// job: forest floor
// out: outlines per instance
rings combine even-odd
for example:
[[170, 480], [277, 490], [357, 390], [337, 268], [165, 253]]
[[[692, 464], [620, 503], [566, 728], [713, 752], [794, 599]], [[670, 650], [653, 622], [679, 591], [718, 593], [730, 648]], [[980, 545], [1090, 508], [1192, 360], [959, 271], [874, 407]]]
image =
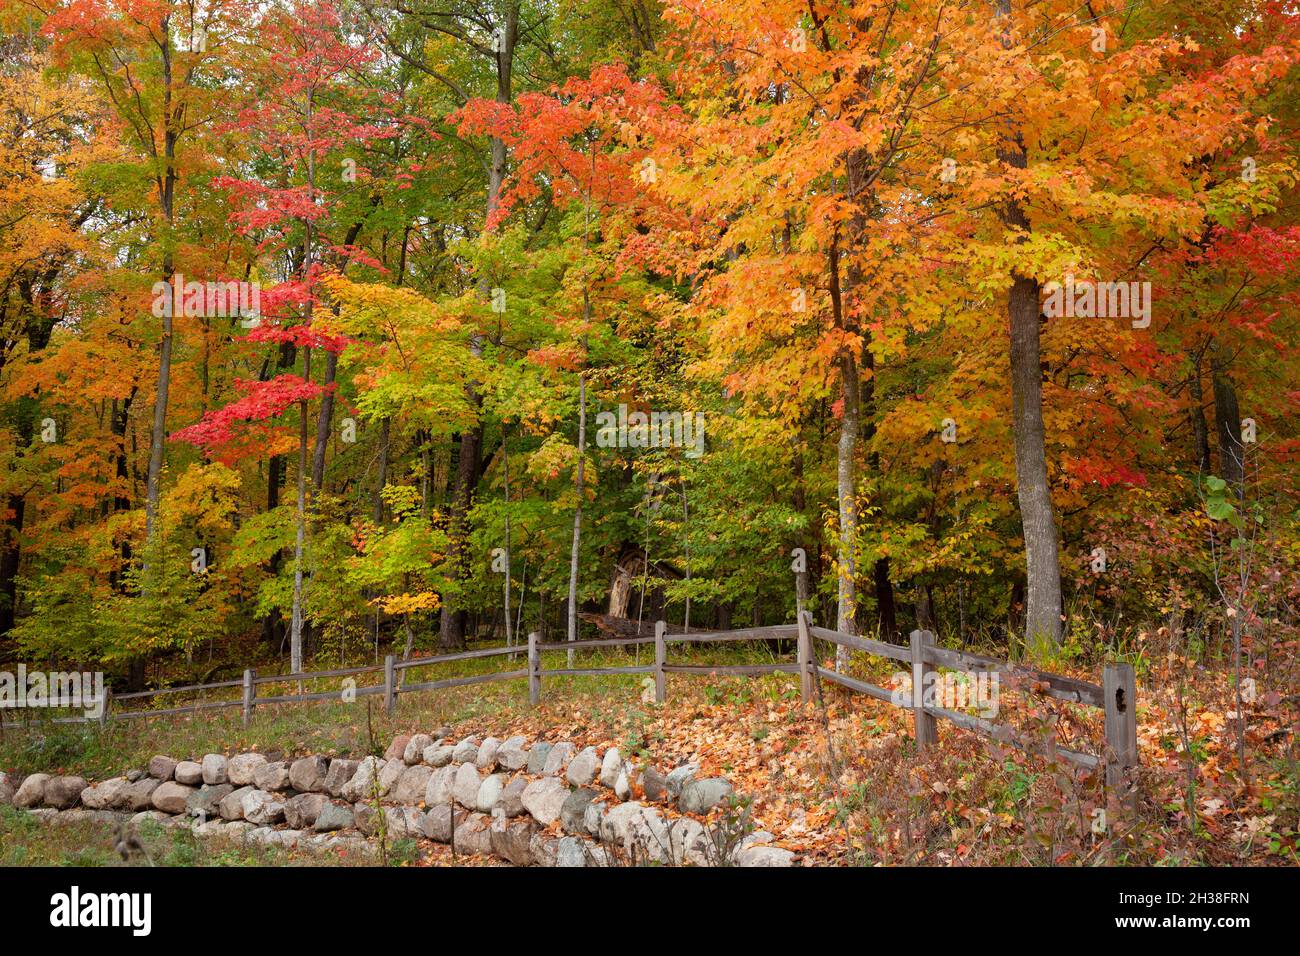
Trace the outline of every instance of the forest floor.
[[[803, 865], [1129, 865], [1295, 865], [1300, 862], [1300, 774], [1296, 674], [1277, 665], [1296, 656], [1289, 647], [1245, 711], [1246, 775], [1241, 774], [1232, 672], [1168, 655], [1140, 658], [1138, 715], [1141, 770], [1135, 810], [1104, 794], [1096, 777], [939, 721], [939, 745], [919, 754], [913, 744], [910, 712], [824, 683], [813, 704], [801, 705], [795, 676], [736, 677], [669, 675], [667, 704], [646, 703], [642, 676], [547, 677], [540, 706], [531, 708], [524, 680], [410, 694], [389, 717], [377, 700], [263, 707], [245, 730], [237, 709], [161, 719], [111, 722], [106, 729], [62, 726], [5, 731], [0, 743], [0, 769], [12, 772], [74, 772], [99, 780], [143, 765], [156, 753], [181, 758], [253, 750], [290, 757], [308, 753], [349, 756], [383, 752], [394, 735], [450, 726], [457, 735], [527, 736], [618, 749], [665, 770], [688, 760], [700, 763], [704, 774], [725, 774], [751, 802], [752, 823], [801, 856]], [[1016, 693], [1004, 694], [998, 722], [1011, 724], [1029, 750], [1040, 749], [1044, 727], [1053, 726], [1060, 744], [1097, 753], [1102, 737], [1100, 711]], [[179, 845], [164, 852], [199, 863], [326, 862], [271, 849], [215, 856]], [[673, 652], [683, 663], [777, 660], [765, 644]], [[68, 862], [59, 846], [94, 856], [100, 841], [68, 834], [24, 852], [30, 862]], [[398, 862], [427, 866], [469, 862], [431, 844], [397, 854]], [[861, 658], [852, 665], [856, 675], [888, 688], [894, 666]], [[581, 666], [614, 666], [638, 662], [632, 652], [584, 651]], [[491, 660], [440, 666], [439, 677], [479, 672], [502, 665]], [[1096, 681], [1100, 668], [1053, 666], [1053, 670]], [[0, 820], [0, 856], [13, 831], [14, 823]]]

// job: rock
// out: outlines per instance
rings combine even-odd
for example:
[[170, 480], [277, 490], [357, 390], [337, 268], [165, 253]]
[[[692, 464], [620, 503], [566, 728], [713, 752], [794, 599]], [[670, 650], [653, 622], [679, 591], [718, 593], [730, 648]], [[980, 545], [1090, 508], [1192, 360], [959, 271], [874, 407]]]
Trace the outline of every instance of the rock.
[[416, 765], [422, 761], [424, 750], [433, 744], [433, 738], [426, 734], [418, 733], [411, 736], [404, 749], [401, 758], [406, 765]]
[[341, 796], [343, 789], [356, 773], [360, 765], [360, 761], [342, 758], [334, 758], [330, 762], [324, 783], [325, 792], [332, 796], [337, 797]]
[[462, 821], [457, 824], [454, 834], [454, 847], [456, 851], [467, 855], [488, 854], [492, 853], [490, 825], [491, 819], [483, 814], [471, 813]]
[[545, 777], [532, 782], [526, 787], [521, 796], [521, 802], [530, 815], [543, 826], [548, 826], [559, 818], [564, 802], [569, 797], [569, 789], [556, 777]]
[[238, 821], [243, 819], [243, 809], [242, 800], [245, 795], [255, 791], [250, 787], [243, 787], [234, 790], [221, 799], [218, 805], [218, 810], [222, 818], [228, 821]]
[[529, 756], [526, 745], [528, 739], [521, 735], [517, 735], [507, 739], [498, 749], [496, 753], [497, 765], [504, 770], [515, 771], [522, 769], [527, 765]]
[[378, 830], [377, 822], [379, 810], [370, 802], [357, 802], [352, 806], [355, 826], [360, 832], [369, 836], [374, 834]]
[[434, 771], [426, 766], [417, 764], [412, 766], [407, 766], [390, 793], [390, 798], [393, 802], [401, 804], [416, 804], [424, 800], [428, 783]]
[[517, 775], [509, 781], [503, 789], [498, 807], [505, 817], [514, 817], [522, 815], [525, 811], [522, 801], [522, 794], [530, 782], [524, 775]]
[[255, 784], [256, 772], [268, 763], [267, 759], [264, 755], [256, 753], [243, 753], [230, 759], [227, 766], [228, 782], [236, 787]]
[[385, 761], [402, 761], [407, 745], [411, 739], [409, 735], [399, 735], [394, 738], [385, 752], [384, 757]]
[[678, 799], [678, 807], [683, 813], [704, 814], [726, 800], [734, 793], [734, 788], [730, 782], [724, 778], [707, 778], [692, 780], [684, 786]]
[[576, 747], [572, 742], [565, 741], [554, 744], [547, 756], [541, 772], [546, 776], [558, 774], [565, 768], [576, 751]]
[[267, 825], [281, 822], [284, 818], [285, 806], [271, 794], [265, 791], [251, 789], [241, 797], [241, 803], [244, 819], [258, 825]]
[[291, 786], [289, 765], [282, 761], [266, 762], [254, 771], [253, 784], [258, 789], [270, 792], [289, 790]]
[[200, 763], [186, 760], [177, 763], [173, 772], [173, 777], [176, 782], [186, 785], [194, 786], [202, 783], [202, 767]]
[[571, 759], [566, 771], [566, 776], [570, 784], [577, 787], [585, 787], [591, 784], [595, 779], [600, 766], [598, 755], [595, 747], [587, 747]]
[[349, 828], [354, 825], [354, 815], [351, 808], [343, 805], [327, 802], [321, 807], [311, 828], [317, 832], [326, 832]]
[[565, 836], [558, 841], [554, 866], [571, 868], [578, 867], [584, 867], [588, 864], [585, 842], [572, 836]]
[[478, 754], [478, 737], [471, 736], [464, 739], [455, 746], [453, 753], [453, 762], [458, 763], [475, 762]]
[[339, 796], [350, 802], [355, 802], [362, 799], [370, 799], [376, 778], [382, 765], [378, 758], [370, 756], [362, 760], [353, 776], [341, 790]]
[[670, 828], [670, 846], [672, 857], [671, 862], [677, 865], [711, 866], [713, 862], [712, 857], [716, 852], [709, 841], [706, 829], [700, 822], [688, 817], [674, 819]]
[[210, 785], [229, 783], [227, 770], [228, 762], [225, 756], [217, 754], [207, 754], [202, 758], [201, 765], [203, 782]]
[[450, 806], [442, 805], [431, 808], [424, 816], [422, 823], [422, 831], [426, 837], [437, 842], [450, 843], [452, 838], [453, 818], [458, 826], [467, 815], [465, 811], [455, 810], [453, 815], [453, 810]]
[[152, 795], [152, 804], [155, 809], [170, 814], [183, 814], [187, 812], [189, 798], [197, 792], [195, 788], [170, 781], [161, 782]]
[[685, 785], [691, 781], [699, 770], [699, 764], [689, 763], [678, 767], [668, 773], [666, 777], [666, 782], [669, 793], [674, 799], [678, 798]]
[[167, 781], [173, 779], [174, 772], [178, 762], [170, 757], [163, 755], [157, 755], [150, 759], [147, 769], [150, 776], [161, 781]]
[[[174, 819], [170, 816], [160, 811], [150, 809], [139, 812], [130, 817], [129, 821], [129, 825], [134, 828], [139, 828], [147, 823], [150, 824], [160, 824]], [[152, 782], [156, 784], [160, 781], [153, 780]], [[54, 813], [57, 811], [48, 811]]]
[[48, 806], [61, 810], [66, 810], [76, 805], [80, 801], [81, 793], [87, 788], [88, 783], [84, 777], [76, 776], [56, 776], [47, 781], [44, 788], [44, 801]]
[[0, 772], [0, 806], [11, 805], [16, 789], [10, 782], [7, 774]]
[[292, 762], [289, 769], [290, 785], [299, 792], [323, 792], [328, 772], [328, 762], [325, 758], [318, 756], [308, 756]]
[[471, 810], [476, 808], [478, 792], [482, 783], [474, 763], [462, 763], [457, 770], [453, 790], [453, 794], [457, 803], [466, 808]]
[[37, 773], [26, 777], [18, 788], [13, 798], [13, 805], [18, 808], [27, 809], [34, 808], [43, 802], [47, 783], [52, 779], [49, 774]]
[[186, 804], [186, 810], [190, 815], [206, 820], [220, 816], [220, 802], [236, 789], [230, 784], [222, 784], [214, 786], [204, 785], [189, 794]]
[[406, 806], [399, 806], [386, 808], [390, 840], [403, 839], [417, 839], [423, 836], [422, 824], [424, 815], [423, 811], [416, 807]]
[[761, 844], [742, 849], [736, 854], [735, 861], [738, 867], [789, 867], [793, 865], [795, 855], [792, 851], [769, 845]]
[[602, 785], [610, 789], [614, 788], [619, 775], [623, 769], [622, 759], [618, 748], [609, 748], [606, 752], [602, 761], [599, 780]]
[[475, 762], [478, 769], [490, 771], [495, 768], [497, 756], [501, 743], [497, 738], [490, 736], [483, 741], [478, 750]]
[[553, 745], [546, 742], [538, 742], [528, 751], [527, 772], [534, 775], [541, 774], [548, 758]]
[[317, 793], [301, 793], [284, 802], [283, 809], [285, 822], [292, 828], [301, 829], [312, 827], [322, 810], [329, 803], [327, 795]]
[[628, 855], [631, 862], [640, 862], [646, 859], [658, 862], [668, 861], [671, 845], [667, 826], [657, 810], [635, 802], [627, 802], [612, 808], [601, 821], [601, 837], [604, 842], [620, 846]]
[[633, 767], [626, 765], [620, 769], [614, 787], [615, 794], [620, 801], [627, 800], [631, 795], [631, 775], [634, 771]]
[[424, 798], [425, 805], [430, 808], [449, 805], [453, 798], [456, 777], [459, 769], [453, 765], [445, 765], [432, 772], [427, 785]]
[[491, 814], [498, 806], [502, 798], [507, 778], [505, 774], [491, 774], [482, 780], [478, 792], [475, 804], [476, 809], [480, 812]]
[[602, 801], [592, 801], [586, 807], [584, 812], [583, 823], [585, 831], [589, 836], [600, 837], [600, 825], [608, 805]]
[[559, 840], [548, 835], [543, 831], [535, 832], [530, 841], [530, 853], [536, 866], [547, 867], [556, 867]]
[[139, 769], [131, 769], [126, 775], [128, 781], [132, 783], [140, 781], [148, 776], [147, 772]]
[[379, 773], [378, 781], [381, 797], [389, 794], [407, 768], [405, 763], [399, 758], [386, 763]]
[[452, 727], [443, 726], [434, 731], [433, 735], [436, 740], [445, 740], [450, 738], [454, 735], [454, 731]]
[[641, 776], [641, 783], [646, 798], [651, 801], [661, 801], [668, 797], [667, 778], [653, 767], [646, 767]]
[[[125, 777], [116, 777], [101, 782], [88, 788], [82, 792], [81, 801], [83, 806], [92, 810], [114, 809], [124, 805], [124, 796], [126, 789], [129, 785]], [[0, 799], [0, 804], [6, 802]]]
[[152, 807], [152, 793], [161, 783], [156, 779], [145, 777], [127, 785], [123, 790], [120, 808], [134, 812], [141, 812], [150, 811]]
[[452, 762], [456, 746], [443, 744], [435, 744], [425, 748], [423, 755], [424, 762], [433, 768], [441, 768]]
[[531, 850], [532, 835], [537, 831], [536, 824], [531, 819], [509, 820], [503, 818], [493, 820], [490, 827], [490, 848], [493, 853], [517, 866], [529, 866], [533, 862]]
[[594, 790], [583, 788], [575, 790], [567, 796], [561, 807], [560, 814], [561, 829], [568, 834], [584, 835], [587, 831], [585, 817], [587, 808], [598, 795]]

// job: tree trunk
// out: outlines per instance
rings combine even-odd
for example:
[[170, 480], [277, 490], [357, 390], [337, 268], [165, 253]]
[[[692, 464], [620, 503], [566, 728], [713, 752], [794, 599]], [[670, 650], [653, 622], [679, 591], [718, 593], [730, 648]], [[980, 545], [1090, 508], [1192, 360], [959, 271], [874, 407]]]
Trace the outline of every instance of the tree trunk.
[[[857, 602], [855, 556], [858, 515], [855, 482], [855, 456], [860, 424], [859, 387], [857, 365], [851, 354], [846, 353], [840, 356], [839, 367], [843, 405], [840, 432], [837, 450], [837, 492], [839, 517], [837, 631], [848, 634], [857, 634], [855, 615]], [[837, 645], [836, 668], [841, 671], [848, 665], [849, 649], [843, 645]]]
[[[578, 456], [575, 475], [575, 487], [576, 495], [570, 563], [568, 602], [567, 640], [572, 644], [577, 638], [577, 603], [581, 526], [583, 506], [584, 485], [586, 411], [586, 388], [585, 373], [579, 373], [579, 405]], [[574, 652], [572, 648], [568, 652], [568, 667], [574, 667]], [[584, 293], [584, 311], [590, 313], [589, 304]]]
[[1244, 478], [1244, 447], [1240, 438], [1241, 419], [1235, 388], [1225, 363], [1221, 358], [1216, 345], [1212, 365], [1212, 377], [1219, 459], [1219, 476], [1232, 487], [1239, 498], [1243, 495], [1242, 485]]
[[1210, 475], [1212, 467], [1207, 424], [1204, 409], [1204, 398], [1201, 377], [1202, 371], [1200, 353], [1193, 353], [1191, 376], [1189, 382], [1190, 407], [1189, 412], [1193, 430], [1195, 459], [1199, 473], [1203, 475]]

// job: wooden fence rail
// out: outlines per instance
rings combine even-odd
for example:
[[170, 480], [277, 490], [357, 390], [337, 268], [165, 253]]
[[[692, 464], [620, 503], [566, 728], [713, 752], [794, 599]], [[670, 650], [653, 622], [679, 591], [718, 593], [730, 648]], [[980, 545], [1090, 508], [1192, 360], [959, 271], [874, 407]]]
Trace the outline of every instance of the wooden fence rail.
[[[666, 622], [656, 622], [654, 635], [576, 642], [541, 642], [537, 634], [529, 634], [527, 646], [495, 647], [400, 661], [389, 654], [382, 664], [278, 675], [258, 675], [249, 668], [240, 679], [110, 696], [106, 693], [99, 722], [197, 713], [239, 707], [246, 727], [258, 706], [340, 700], [382, 695], [387, 712], [393, 713], [402, 694], [527, 678], [530, 704], [540, 703], [543, 677], [645, 674], [653, 678], [655, 702], [667, 700], [667, 674], [752, 676], [776, 673], [798, 674], [802, 701], [811, 701], [817, 682], [822, 680], [879, 701], [912, 710], [916, 746], [922, 750], [936, 743], [938, 719], [1014, 746], [1024, 746], [1006, 725], [925, 702], [924, 692], [938, 668], [1008, 676], [1053, 699], [1103, 709], [1105, 746], [1101, 756], [1069, 750], [1047, 741], [1048, 753], [1090, 770], [1105, 762], [1107, 784], [1118, 787], [1137, 764], [1135, 675], [1130, 664], [1105, 664], [1102, 686], [962, 651], [937, 647], [930, 631], [913, 631], [908, 645], [898, 645], [814, 626], [810, 612], [800, 610], [797, 624], [668, 635]], [[912, 689], [908, 703], [900, 702], [899, 693], [817, 665], [813, 641], [822, 640], [901, 663], [911, 675]], [[778, 639], [796, 641], [796, 661], [761, 664], [669, 664], [668, 644], [705, 644]], [[654, 645], [653, 663], [626, 666], [542, 668], [543, 652]], [[507, 656], [512, 660], [526, 654], [525, 668], [419, 682], [406, 682], [407, 671], [441, 664]], [[240, 688], [240, 699], [197, 702], [183, 707], [148, 710], [113, 709], [111, 704], [166, 695]], [[258, 695], [259, 686], [341, 678], [352, 681], [343, 691]], [[354, 677], [382, 674], [382, 683], [357, 687]], [[91, 717], [54, 718], [54, 723], [86, 723]]]

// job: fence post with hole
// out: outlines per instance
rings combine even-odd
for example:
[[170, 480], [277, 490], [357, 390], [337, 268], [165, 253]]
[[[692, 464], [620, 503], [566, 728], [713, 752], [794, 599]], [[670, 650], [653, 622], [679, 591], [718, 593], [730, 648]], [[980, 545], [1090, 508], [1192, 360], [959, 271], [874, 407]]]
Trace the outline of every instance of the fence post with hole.
[[528, 673], [529, 699], [530, 705], [535, 706], [540, 702], [541, 680], [541, 666], [540, 657], [537, 647], [538, 635], [535, 631], [528, 634]]
[[926, 713], [924, 705], [925, 692], [927, 685], [926, 675], [933, 672], [934, 668], [924, 659], [925, 646], [934, 644], [934, 636], [930, 631], [914, 630], [910, 635], [912, 670], [912, 707], [914, 718], [914, 735], [918, 751], [923, 750], [928, 746], [937, 742], [937, 721], [934, 716]]
[[666, 644], [664, 640], [667, 626], [665, 621], [660, 620], [655, 623], [655, 662], [654, 669], [655, 691], [655, 701], [659, 704], [664, 703], [666, 698]]
[[253, 669], [245, 669], [243, 676], [242, 715], [244, 728], [250, 727], [254, 707], [255, 693], [254, 677], [255, 673]]
[[1112, 787], [1120, 787], [1138, 762], [1135, 671], [1130, 663], [1105, 664], [1103, 675], [1104, 728], [1107, 745], [1106, 785]]
[[805, 703], [810, 702], [812, 695], [812, 674], [811, 670], [812, 654], [812, 648], [810, 630], [809, 612], [801, 609], [798, 614], [798, 640], [797, 655], [799, 671], [801, 700]]
[[395, 712], [397, 695], [395, 675], [395, 656], [390, 654], [385, 656], [384, 667], [384, 696], [386, 712], [391, 715]]

